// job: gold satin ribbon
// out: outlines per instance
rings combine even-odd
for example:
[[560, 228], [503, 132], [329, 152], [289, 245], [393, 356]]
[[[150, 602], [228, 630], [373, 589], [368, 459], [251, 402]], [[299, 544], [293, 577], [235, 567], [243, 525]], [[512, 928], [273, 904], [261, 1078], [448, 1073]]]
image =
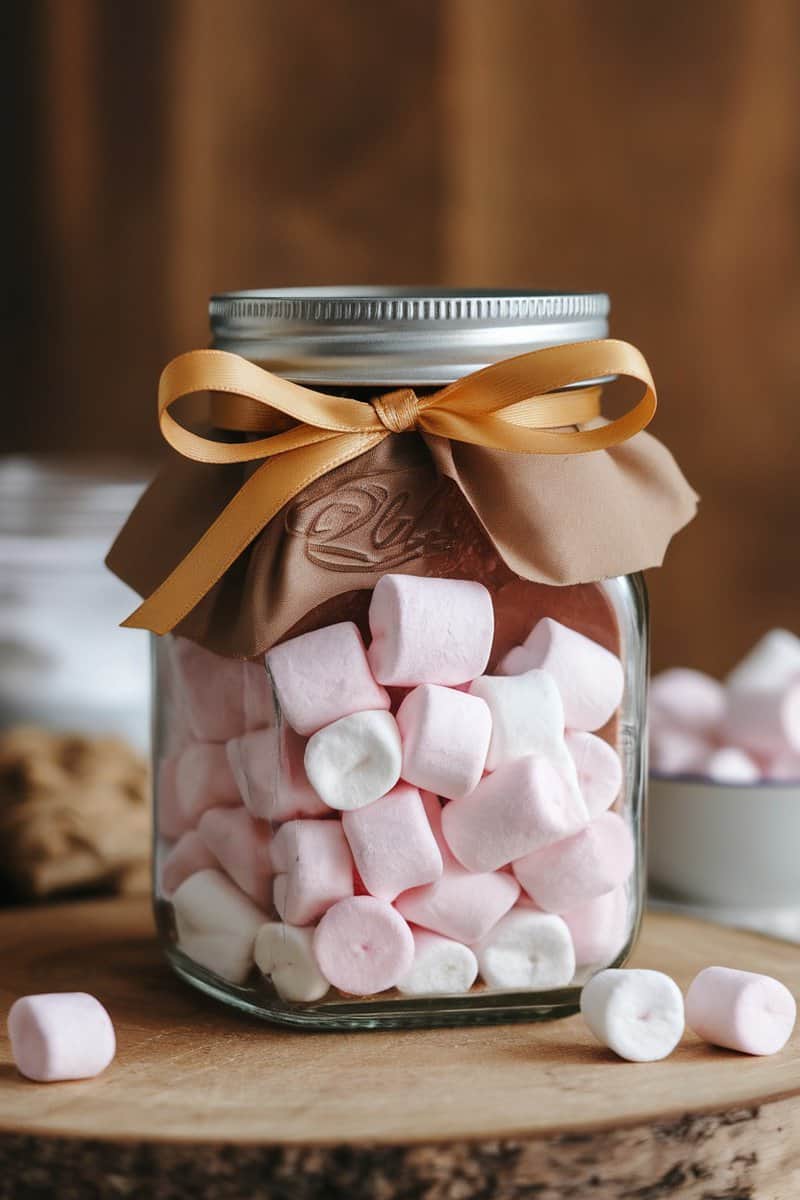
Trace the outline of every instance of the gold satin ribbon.
[[[194, 351], [175, 358], [166, 366], [159, 381], [158, 414], [162, 436], [177, 452], [194, 461], [217, 464], [240, 464], [264, 460], [182, 561], [123, 624], [165, 635], [191, 611], [282, 507], [318, 478], [363, 454], [396, 433], [415, 431], [490, 449], [532, 454], [574, 454], [606, 449], [631, 438], [649, 423], [656, 409], [656, 394], [649, 367], [640, 352], [627, 342], [610, 339], [545, 348], [495, 363], [422, 398], [406, 387], [375, 398], [372, 403], [320, 393], [277, 376], [235, 354], [211, 350]], [[182, 427], [169, 412], [178, 399], [202, 392], [213, 392], [218, 421], [255, 432], [278, 429], [268, 436], [237, 443], [220, 442]], [[644, 385], [644, 394], [624, 416], [590, 429], [575, 428], [599, 415], [599, 388], [563, 389], [608, 376], [629, 376]]]

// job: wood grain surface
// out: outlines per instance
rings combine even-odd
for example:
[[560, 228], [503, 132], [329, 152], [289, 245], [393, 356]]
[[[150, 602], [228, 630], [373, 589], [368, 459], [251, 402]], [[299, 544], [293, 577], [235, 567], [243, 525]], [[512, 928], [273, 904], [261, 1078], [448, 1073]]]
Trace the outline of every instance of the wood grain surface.
[[[58, 1196], [265, 1197], [452, 1200], [574, 1197], [703, 1200], [716, 1197], [793, 1200], [800, 1190], [800, 1034], [775, 1058], [753, 1059], [703, 1045], [690, 1033], [670, 1060], [656, 1064], [624, 1064], [594, 1042], [578, 1017], [540, 1025], [362, 1034], [305, 1034], [271, 1027], [228, 1010], [177, 981], [160, 956], [144, 901], [97, 901], [0, 915], [3, 1005], [29, 991], [89, 989], [107, 1005], [120, 1037], [117, 1061], [97, 1080], [47, 1086], [28, 1083], [16, 1074], [5, 1038], [0, 1046], [0, 1197], [44, 1196], [58, 1175]], [[665, 915], [649, 916], [635, 963], [669, 970], [684, 987], [699, 967], [716, 962], [774, 973], [800, 991], [800, 954], [777, 941]]]

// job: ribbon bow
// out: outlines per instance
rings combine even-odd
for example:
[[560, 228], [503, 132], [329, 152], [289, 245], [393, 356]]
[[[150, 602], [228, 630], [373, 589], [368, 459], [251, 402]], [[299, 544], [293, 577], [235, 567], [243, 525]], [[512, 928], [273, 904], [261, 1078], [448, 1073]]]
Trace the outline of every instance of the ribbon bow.
[[[369, 451], [387, 437], [414, 431], [492, 449], [517, 453], [567, 455], [605, 449], [631, 438], [649, 423], [656, 409], [655, 389], [647, 363], [638, 350], [628, 343], [610, 339], [551, 347], [497, 362], [422, 398], [408, 387], [377, 397], [371, 403], [317, 392], [272, 374], [238, 355], [214, 350], [194, 351], [177, 357], [166, 366], [159, 381], [158, 412], [162, 436], [182, 456], [209, 464], [240, 464], [263, 461], [187, 555], [123, 624], [163, 634], [174, 628], [206, 594], [281, 508], [321, 476]], [[235, 443], [223, 442], [187, 430], [169, 413], [173, 404], [184, 396], [213, 392], [219, 425], [254, 433], [277, 429], [267, 436]], [[574, 386], [617, 375], [631, 377], [644, 385], [644, 394], [624, 416], [588, 429], [575, 428], [599, 416], [600, 387]]]

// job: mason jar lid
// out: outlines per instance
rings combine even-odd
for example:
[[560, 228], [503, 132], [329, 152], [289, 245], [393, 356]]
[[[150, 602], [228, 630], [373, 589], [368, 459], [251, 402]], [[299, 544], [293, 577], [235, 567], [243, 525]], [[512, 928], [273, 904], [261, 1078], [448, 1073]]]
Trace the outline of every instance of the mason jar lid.
[[603, 293], [570, 293], [467, 289], [328, 287], [236, 291], [212, 296], [209, 307], [214, 348], [236, 352], [287, 378], [311, 384], [390, 385], [436, 385], [446, 383], [498, 360], [547, 346], [603, 338], [608, 334], [609, 297]]

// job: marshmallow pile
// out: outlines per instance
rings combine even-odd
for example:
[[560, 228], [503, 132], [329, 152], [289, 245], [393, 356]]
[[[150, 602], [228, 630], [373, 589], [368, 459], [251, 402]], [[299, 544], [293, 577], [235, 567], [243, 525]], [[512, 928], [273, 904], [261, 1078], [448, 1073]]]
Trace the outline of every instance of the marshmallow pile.
[[651, 769], [659, 774], [700, 776], [722, 783], [746, 784], [761, 781], [800, 781], [800, 637], [779, 628], [765, 635], [722, 683], [698, 671], [680, 668], [665, 671], [651, 680], [649, 710]]
[[332, 987], [347, 996], [368, 996], [394, 989], [407, 996], [466, 993], [479, 978], [491, 989], [538, 990], [567, 986], [579, 967], [608, 965], [622, 951], [631, 928], [626, 884], [634, 867], [634, 842], [627, 822], [612, 809], [623, 788], [620, 758], [608, 739], [624, 688], [623, 667], [614, 653], [547, 616], [486, 675], [495, 633], [492, 597], [483, 585], [470, 581], [388, 574], [374, 588], [369, 609], [369, 646], [348, 620], [301, 634], [269, 650], [265, 665], [218, 658], [180, 638], [173, 643], [175, 688], [190, 736], [180, 751], [161, 761], [157, 823], [169, 846], [160, 868], [161, 894], [171, 901], [179, 947], [193, 960], [234, 984], [246, 983], [255, 965], [285, 1001], [309, 1003], [322, 999]]

